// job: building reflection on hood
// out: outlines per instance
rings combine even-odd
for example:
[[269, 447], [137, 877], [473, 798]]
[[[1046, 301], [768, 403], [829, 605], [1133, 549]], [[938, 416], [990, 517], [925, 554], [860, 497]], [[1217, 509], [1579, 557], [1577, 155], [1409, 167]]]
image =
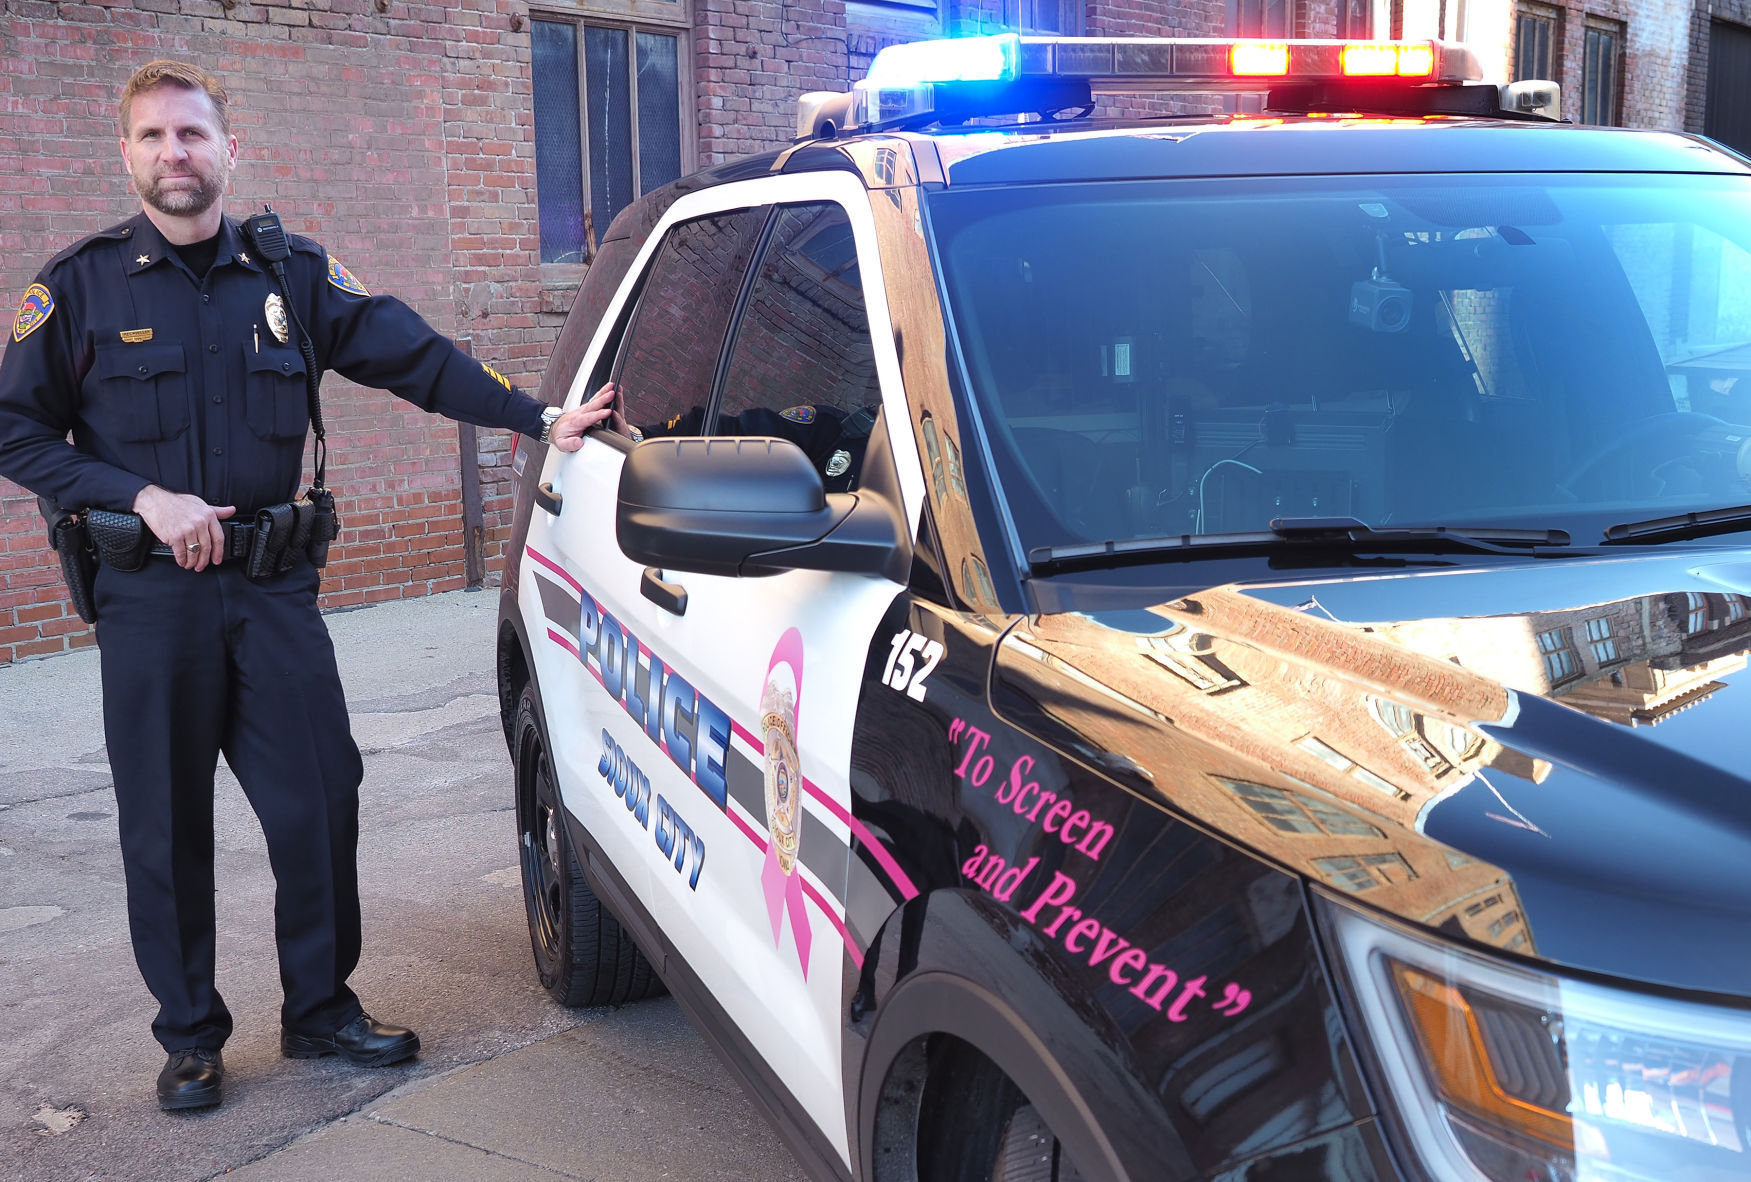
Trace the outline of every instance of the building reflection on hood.
[[1315, 600], [1288, 608], [1220, 587], [1139, 612], [1046, 615], [1017, 625], [1000, 652], [994, 698], [1011, 720], [1303, 876], [1374, 902], [1407, 919], [1505, 950], [1534, 953], [1533, 935], [1510, 876], [1500, 868], [1424, 835], [1427, 812], [1474, 782], [1489, 790], [1489, 820], [1539, 833], [1495, 788], [1503, 776], [1541, 784], [1552, 767], [1494, 739], [1518, 713], [1518, 694], [1533, 693], [1624, 726], [1651, 726], [1719, 690], [1724, 675], [1745, 666], [1751, 638], [1744, 596], [1683, 591], [1542, 613], [1354, 624], [1326, 617]]

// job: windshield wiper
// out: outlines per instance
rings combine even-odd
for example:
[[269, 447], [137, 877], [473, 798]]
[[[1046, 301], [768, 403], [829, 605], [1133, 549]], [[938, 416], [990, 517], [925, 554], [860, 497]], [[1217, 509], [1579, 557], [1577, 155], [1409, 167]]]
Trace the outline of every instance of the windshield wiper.
[[1751, 504], [1613, 525], [1605, 529], [1605, 544], [1646, 545], [1725, 534], [1751, 528]]
[[1345, 556], [1372, 553], [1392, 554], [1463, 553], [1541, 555], [1537, 548], [1569, 546], [1570, 534], [1560, 529], [1507, 529], [1492, 527], [1413, 526], [1376, 528], [1350, 516], [1324, 518], [1280, 518], [1272, 521], [1269, 532], [1182, 535], [1035, 548], [1028, 553], [1032, 574], [1043, 575], [1142, 563], [1280, 554], [1289, 550], [1301, 554], [1324, 551]]

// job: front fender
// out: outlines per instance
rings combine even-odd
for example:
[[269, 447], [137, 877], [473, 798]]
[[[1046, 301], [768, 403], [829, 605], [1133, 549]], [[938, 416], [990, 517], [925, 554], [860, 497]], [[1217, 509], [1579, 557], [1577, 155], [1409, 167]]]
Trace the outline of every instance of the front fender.
[[1026, 1095], [1087, 1176], [1120, 1180], [1189, 1178], [1196, 1173], [1189, 1154], [1167, 1120], [1160, 1102], [1139, 1079], [1123, 1036], [1098, 1008], [1078, 1012], [1059, 989], [1016, 949], [1025, 936], [1012, 914], [979, 894], [944, 889], [912, 901], [892, 915], [865, 958], [865, 981], [901, 978], [885, 994], [871, 1024], [859, 1090], [860, 1176], [875, 1177], [876, 1123], [889, 1070], [909, 1044], [926, 1034], [945, 1033], [965, 1041], [992, 1060]]

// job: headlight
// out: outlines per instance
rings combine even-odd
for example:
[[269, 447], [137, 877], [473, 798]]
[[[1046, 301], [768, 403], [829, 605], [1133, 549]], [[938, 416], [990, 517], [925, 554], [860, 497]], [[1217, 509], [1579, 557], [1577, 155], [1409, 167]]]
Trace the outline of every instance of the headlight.
[[1751, 1177], [1751, 1012], [1656, 996], [1538, 972], [1442, 943], [1317, 892], [1315, 909], [1354, 1021], [1377, 1101], [1384, 1110], [1401, 1165], [1411, 1177], [1438, 1182], [1721, 1182]]

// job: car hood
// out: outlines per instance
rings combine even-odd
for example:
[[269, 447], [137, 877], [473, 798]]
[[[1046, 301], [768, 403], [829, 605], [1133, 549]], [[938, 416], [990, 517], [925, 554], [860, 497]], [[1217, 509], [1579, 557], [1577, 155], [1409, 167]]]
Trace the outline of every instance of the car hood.
[[1744, 754], [1751, 737], [1751, 551], [1713, 550], [1251, 586], [1230, 583], [1139, 610], [1053, 613], [1019, 621], [1006, 635], [995, 660], [992, 700], [1001, 714], [1045, 742], [1285, 868], [1432, 930], [1571, 968], [1675, 987], [1751, 997], [1751, 769]]

